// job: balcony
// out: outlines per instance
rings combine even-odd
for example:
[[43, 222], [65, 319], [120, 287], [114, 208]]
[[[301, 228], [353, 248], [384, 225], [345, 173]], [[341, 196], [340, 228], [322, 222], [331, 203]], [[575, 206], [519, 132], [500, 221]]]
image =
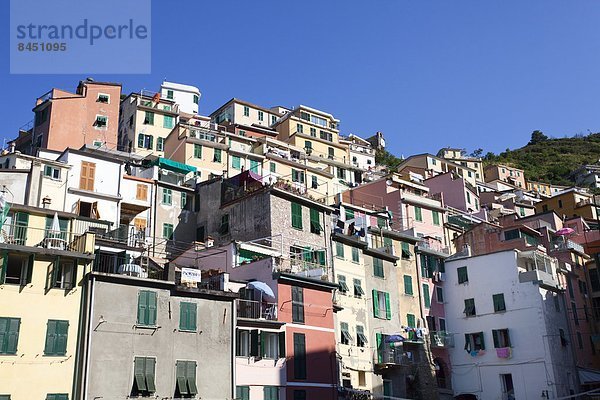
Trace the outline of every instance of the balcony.
[[95, 244], [95, 236], [91, 233], [83, 233], [77, 234], [66, 230], [52, 231], [46, 228], [37, 228], [16, 224], [9, 224], [3, 226], [0, 232], [0, 244], [12, 245], [17, 246], [38, 247], [53, 250], [58, 250], [82, 253], [93, 253]]
[[381, 348], [376, 351], [374, 363], [378, 368], [401, 367], [413, 366], [419, 362], [418, 351], [404, 351], [403, 346], [394, 347], [390, 347], [390, 344], [383, 342]]
[[526, 271], [519, 271], [519, 282], [523, 283], [528, 282], [533, 282], [538, 284], [542, 287], [552, 291], [560, 290], [561, 286], [555, 276], [555, 272], [557, 268], [556, 260], [538, 251], [523, 251], [519, 253], [517, 258], [518, 266]]
[[145, 243], [145, 232], [136, 229], [135, 227], [127, 225], [119, 225], [119, 227], [113, 230], [106, 232], [97, 232], [97, 239], [101, 241], [111, 242], [114, 244], [118, 244], [125, 245], [131, 247], [143, 247]]
[[444, 331], [438, 331], [436, 332], [430, 332], [430, 346], [433, 348], [447, 348], [454, 347], [454, 334]]
[[447, 247], [442, 246], [440, 242], [431, 240], [422, 240], [417, 243], [417, 246], [418, 250], [423, 250], [427, 252], [428, 251], [442, 254], [448, 256], [450, 255], [450, 249]]
[[273, 321], [277, 320], [277, 303], [271, 303], [249, 300], [237, 299], [236, 304], [237, 314], [238, 318], [259, 319]]
[[93, 266], [93, 271], [103, 273], [110, 274], [123, 275], [141, 278], [146, 278], [150, 279], [163, 280], [163, 271], [150, 268], [147, 256], [139, 256], [135, 257], [125, 252], [118, 253], [99, 253], [95, 255]]
[[554, 241], [553, 242], [554, 248], [557, 250], [573, 250], [580, 253], [585, 253], [584, 248], [583, 246], [571, 240], [563, 240], [559, 239]]

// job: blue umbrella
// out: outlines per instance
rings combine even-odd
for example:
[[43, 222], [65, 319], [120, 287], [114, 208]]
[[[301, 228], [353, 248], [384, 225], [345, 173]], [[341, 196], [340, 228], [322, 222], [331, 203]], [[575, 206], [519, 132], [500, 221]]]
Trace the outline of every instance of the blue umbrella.
[[392, 335], [387, 335], [385, 338], [385, 342], [388, 343], [401, 342], [405, 340], [405, 338], [400, 335], [396, 334]]
[[247, 287], [252, 288], [261, 292], [264, 297], [269, 300], [275, 300], [275, 295], [273, 291], [266, 283], [259, 281], [252, 281], [247, 284]]

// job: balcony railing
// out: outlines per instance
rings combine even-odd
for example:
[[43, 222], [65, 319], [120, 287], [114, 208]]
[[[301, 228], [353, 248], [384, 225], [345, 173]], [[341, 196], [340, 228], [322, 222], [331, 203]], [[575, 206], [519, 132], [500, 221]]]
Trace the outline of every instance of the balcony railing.
[[93, 271], [102, 273], [122, 275], [144, 278], [163, 280], [162, 271], [154, 270], [149, 267], [147, 263], [143, 263], [144, 256], [134, 258], [124, 252], [120, 253], [104, 253], [96, 254], [93, 264]]
[[430, 343], [431, 347], [439, 348], [443, 348], [454, 347], [454, 338], [453, 334], [445, 331], [435, 331], [430, 333]]
[[125, 225], [119, 225], [119, 227], [113, 230], [107, 232], [101, 233], [97, 233], [99, 239], [111, 241], [126, 245], [132, 247], [142, 247], [145, 242], [145, 232], [138, 230], [133, 226]]
[[430, 241], [424, 240], [422, 240], [417, 243], [417, 247], [423, 249], [429, 250], [441, 253], [448, 255], [450, 255], [450, 249], [448, 248]]
[[59, 231], [53, 231], [49, 229], [32, 227], [16, 224], [4, 225], [0, 231], [0, 243], [23, 246], [36, 247], [40, 247], [55, 250], [60, 250], [84, 253], [93, 253], [95, 242], [94, 240], [95, 236], [91, 233], [74, 233], [70, 231], [63, 230]]
[[239, 318], [258, 319], [273, 320], [277, 320], [277, 303], [271, 303], [249, 300], [237, 299], [236, 301], [237, 307], [237, 315]]
[[557, 240], [553, 242], [553, 243], [556, 249], [561, 250], [574, 250], [581, 253], [584, 253], [584, 247], [581, 245], [577, 243], [570, 240]]
[[411, 366], [418, 362], [417, 352], [405, 352], [401, 346], [397, 347], [389, 347], [389, 343], [383, 343], [381, 348], [375, 352], [375, 365], [382, 365], [384, 364], [400, 366]]

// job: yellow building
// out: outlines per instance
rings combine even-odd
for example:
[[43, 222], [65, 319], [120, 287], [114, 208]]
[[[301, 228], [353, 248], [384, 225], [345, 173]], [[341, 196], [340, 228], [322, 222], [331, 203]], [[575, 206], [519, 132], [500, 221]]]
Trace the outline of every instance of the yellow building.
[[443, 148], [438, 152], [437, 156], [457, 164], [473, 169], [475, 172], [475, 177], [476, 181], [482, 182], [484, 181], [484, 177], [483, 160], [479, 157], [472, 157], [465, 155], [464, 149], [450, 148]]
[[551, 210], [555, 211], [559, 215], [568, 217], [579, 216], [586, 219], [597, 220], [600, 214], [600, 201], [596, 196], [583, 192], [579, 189], [575, 188], [571, 188], [553, 196], [542, 200], [541, 202], [536, 203], [536, 213], [542, 213]]
[[76, 364], [80, 324], [80, 308], [82, 292], [81, 279], [89, 270], [93, 258], [95, 235], [88, 233], [77, 233], [87, 231], [86, 221], [75, 219], [76, 215], [58, 212], [59, 230], [53, 230], [54, 211], [25, 206], [14, 205], [7, 220], [1, 228], [0, 253], [0, 394], [9, 396], [11, 400], [49, 399], [58, 400], [73, 399], [72, 390], [77, 373]]

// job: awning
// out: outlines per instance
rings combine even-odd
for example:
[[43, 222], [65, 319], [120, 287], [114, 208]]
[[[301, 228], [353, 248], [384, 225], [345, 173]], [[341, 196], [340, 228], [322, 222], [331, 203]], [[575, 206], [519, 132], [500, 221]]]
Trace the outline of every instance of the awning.
[[578, 368], [578, 372], [581, 384], [584, 385], [600, 384], [600, 371], [596, 370], [580, 368]]
[[198, 168], [183, 163], [177, 162], [169, 159], [158, 157], [153, 163], [153, 164], [165, 169], [180, 173], [186, 174], [190, 172], [196, 172]]
[[129, 203], [125, 201], [124, 200], [121, 204], [121, 213], [125, 215], [131, 216], [135, 216], [142, 212], [148, 210], [149, 206], [131, 203]]

